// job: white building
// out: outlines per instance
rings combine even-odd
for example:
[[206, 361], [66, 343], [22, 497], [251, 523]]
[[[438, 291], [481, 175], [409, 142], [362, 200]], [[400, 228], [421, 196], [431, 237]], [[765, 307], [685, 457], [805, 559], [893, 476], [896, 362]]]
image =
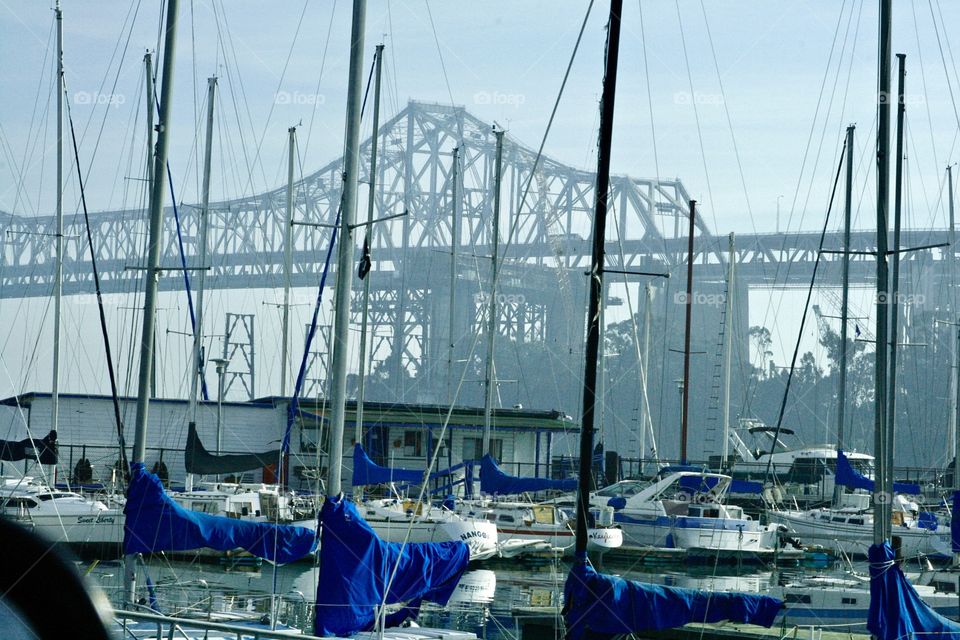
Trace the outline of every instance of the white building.
[[[483, 409], [429, 405], [364, 403], [364, 448], [378, 464], [422, 470], [439, 439], [449, 412], [449, 422], [440, 450], [438, 466], [442, 469], [481, 457]], [[81, 458], [91, 462], [94, 482], [109, 483], [120, 457], [113, 400], [108, 396], [61, 394], [58, 431], [59, 455], [57, 482], [75, 482], [75, 469]], [[494, 410], [491, 450], [506, 472], [530, 476], [548, 476], [556, 437], [578, 431], [571, 418], [554, 411]], [[287, 425], [288, 398], [269, 397], [249, 402], [222, 402], [221, 453], [252, 453], [279, 449]], [[315, 479], [326, 477], [326, 439], [330, 411], [323, 401], [303, 400], [291, 432], [288, 483], [294, 489], [315, 490]], [[188, 404], [185, 400], [156, 399], [149, 402], [146, 465], [149, 470], [162, 461], [173, 485], [179, 486], [185, 479], [184, 454], [188, 428]], [[0, 400], [0, 440], [40, 439], [49, 432], [51, 423], [51, 394], [33, 392]], [[197, 413], [197, 431], [206, 449], [216, 453], [218, 403], [200, 402]], [[348, 401], [344, 442], [344, 483], [350, 487], [356, 404]], [[135, 398], [120, 398], [120, 412], [128, 449], [132, 446], [136, 407]], [[0, 474], [23, 473], [36, 474], [35, 462], [0, 462]], [[272, 469], [244, 473], [246, 481], [272, 480]]]

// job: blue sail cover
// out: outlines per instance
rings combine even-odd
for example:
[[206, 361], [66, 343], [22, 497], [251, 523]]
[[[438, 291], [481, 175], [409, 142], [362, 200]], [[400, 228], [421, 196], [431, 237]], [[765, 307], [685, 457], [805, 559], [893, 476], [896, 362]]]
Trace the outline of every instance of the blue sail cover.
[[765, 595], [728, 592], [716, 592], [670, 587], [625, 580], [621, 578], [598, 573], [587, 563], [579, 562], [570, 571], [564, 589], [564, 615], [570, 639], [601, 638], [645, 631], [672, 629], [688, 623], [730, 621], [770, 627], [783, 607], [781, 600]]
[[490, 454], [485, 454], [481, 461], [480, 477], [481, 493], [493, 495], [508, 495], [548, 490], [571, 491], [575, 490], [577, 486], [577, 478], [559, 480], [544, 478], [528, 478], [512, 476], [502, 471]]
[[246, 521], [190, 511], [179, 505], [167, 495], [158, 476], [146, 471], [143, 463], [136, 463], [131, 466], [131, 476], [125, 508], [124, 549], [126, 554], [145, 553], [160, 551], [181, 551], [205, 548], [226, 551], [242, 548], [254, 555], [281, 564], [294, 561], [310, 554], [316, 547], [316, 533], [305, 527]]
[[890, 545], [885, 542], [870, 546], [868, 553], [870, 565], [870, 604], [867, 626], [872, 635], [880, 640], [895, 640], [903, 638], [949, 638], [960, 639], [960, 625], [938, 614], [923, 602], [895, 562], [895, 553]]
[[[852, 489], [863, 489], [869, 491], [874, 491], [874, 481], [864, 476], [853, 467], [845, 455], [843, 451], [838, 449], [837, 454], [835, 482]], [[894, 482], [894, 492], [915, 495], [920, 494], [920, 488], [917, 484], [910, 483]]]
[[951, 533], [951, 545], [953, 553], [960, 553], [960, 511], [957, 510], [960, 508], [960, 491], [955, 491], [953, 495], [953, 506], [950, 525]]
[[[391, 483], [392, 482], [418, 484], [423, 483], [423, 471], [390, 468], [377, 465], [366, 453], [361, 445], [358, 443], [354, 446], [352, 486], [360, 486]], [[430, 474], [430, 480], [450, 474], [450, 470], [442, 470]]]
[[[421, 601], [428, 600], [443, 605], [447, 603], [469, 561], [469, 547], [462, 541], [399, 544], [382, 541], [361, 516], [353, 503], [342, 498], [325, 500], [319, 519], [321, 530], [320, 561], [315, 628], [316, 636], [346, 636], [374, 628], [377, 609], [383, 604], [407, 603], [398, 615], [387, 616], [387, 626], [396, 626], [408, 617], [416, 617]], [[383, 597], [389, 583], [389, 592]]]

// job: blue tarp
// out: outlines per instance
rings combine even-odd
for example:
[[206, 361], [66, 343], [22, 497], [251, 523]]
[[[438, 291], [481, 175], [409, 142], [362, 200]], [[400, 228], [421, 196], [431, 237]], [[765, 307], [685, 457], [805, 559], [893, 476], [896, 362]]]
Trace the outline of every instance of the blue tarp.
[[[852, 489], [863, 489], [869, 491], [873, 491], [874, 487], [874, 481], [864, 476], [853, 467], [842, 450], [838, 450], [837, 454], [835, 482]], [[920, 487], [912, 483], [907, 483], [895, 482], [893, 488], [895, 492], [913, 495], [921, 494]]]
[[953, 553], [960, 553], [960, 511], [957, 510], [960, 508], [960, 491], [955, 491], [953, 495], [953, 499], [950, 529], [951, 527], [951, 545]]
[[159, 477], [146, 471], [142, 463], [131, 464], [131, 476], [125, 508], [124, 549], [127, 554], [167, 551], [181, 551], [205, 548], [226, 551], [242, 548], [255, 555], [282, 564], [304, 557], [314, 550], [316, 542], [315, 532], [305, 527], [246, 521], [190, 511], [179, 505], [166, 494]]
[[951, 638], [960, 639], [960, 625], [938, 614], [922, 601], [895, 561], [895, 553], [887, 542], [869, 547], [868, 555], [870, 566], [870, 604], [867, 626], [872, 635], [880, 640], [896, 640], [904, 638]]
[[502, 471], [490, 454], [485, 454], [481, 461], [480, 477], [481, 493], [492, 495], [513, 495], [528, 492], [534, 492], [547, 490], [572, 491], [578, 486], [576, 478], [559, 480], [544, 478], [526, 478], [509, 475]]
[[564, 615], [570, 639], [577, 640], [656, 630], [672, 629], [693, 622], [716, 622], [727, 620], [770, 627], [783, 606], [782, 601], [769, 596], [728, 592], [712, 593], [708, 591], [678, 588], [624, 580], [618, 577], [600, 574], [585, 562], [578, 562], [570, 571], [564, 589]]
[[423, 480], [423, 471], [388, 468], [378, 465], [370, 459], [361, 445], [357, 443], [354, 448], [352, 486], [360, 486], [398, 482], [420, 484]]
[[743, 493], [760, 494], [763, 490], [763, 484], [759, 482], [744, 480], [734, 479], [731, 483], [729, 490], [732, 493]]
[[[326, 498], [320, 514], [321, 539], [315, 632], [317, 636], [346, 636], [373, 628], [377, 609], [383, 604], [407, 603], [397, 615], [388, 616], [387, 626], [395, 626], [408, 617], [415, 617], [421, 602], [427, 600], [443, 605], [448, 601], [469, 561], [469, 547], [462, 541], [399, 544], [382, 541], [360, 515], [353, 503], [342, 497], [336, 500]], [[389, 583], [389, 593], [383, 597]]]

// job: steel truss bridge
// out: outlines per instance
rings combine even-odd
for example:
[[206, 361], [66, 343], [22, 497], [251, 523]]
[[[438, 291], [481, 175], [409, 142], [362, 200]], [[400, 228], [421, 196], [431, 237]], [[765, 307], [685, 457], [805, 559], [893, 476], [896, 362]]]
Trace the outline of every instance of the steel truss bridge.
[[[382, 360], [389, 356], [413, 374], [428, 360], [444, 360], [449, 337], [452, 198], [451, 179], [452, 149], [460, 147], [459, 220], [456, 325], [464, 336], [481, 328], [483, 290], [488, 287], [495, 141], [491, 126], [459, 107], [413, 102], [379, 128], [379, 162], [373, 190], [377, 218], [406, 212], [405, 216], [373, 225], [371, 300], [373, 351]], [[507, 135], [504, 142], [501, 236], [504, 264], [497, 292], [503, 294], [499, 333], [521, 341], [553, 341], [572, 344], [582, 341], [584, 273], [590, 261], [590, 237], [595, 175], [543, 156], [534, 170], [536, 152]], [[683, 280], [689, 195], [680, 180], [644, 179], [618, 175], [611, 178], [613, 214], [607, 241], [608, 264], [617, 269], [668, 272]], [[208, 289], [278, 288], [283, 282], [286, 186], [254, 196], [211, 204], [208, 214]], [[0, 214], [0, 299], [51, 295], [54, 278], [54, 216], [26, 217]], [[808, 285], [818, 253], [820, 233], [737, 235], [738, 281], [749, 287], [799, 287]], [[141, 209], [92, 213], [93, 236], [103, 288], [107, 294], [133, 291], [143, 272], [129, 268], [141, 263], [147, 231], [147, 213]], [[338, 159], [296, 182], [294, 221], [330, 225], [334, 220], [341, 193], [342, 161]], [[293, 287], [317, 287], [331, 228], [296, 224], [293, 228]], [[725, 272], [727, 237], [715, 235], [698, 219], [696, 280], [699, 286], [718, 286]], [[86, 242], [65, 242], [64, 293], [90, 293], [94, 289]], [[933, 248], [904, 254], [902, 274], [904, 283], [938, 283], [945, 250]], [[875, 233], [854, 232], [851, 281], [864, 287], [873, 280]], [[186, 263], [198, 267], [199, 207], [179, 206]], [[166, 209], [162, 264], [178, 268], [180, 259], [172, 208]], [[904, 232], [905, 247], [947, 242], [947, 231]], [[821, 282], [839, 282], [840, 254], [821, 254]], [[160, 273], [160, 288], [167, 291], [183, 289], [182, 272], [172, 269]], [[82, 216], [71, 216], [65, 223], [64, 235], [85, 238]], [[361, 145], [361, 165], [369, 168], [370, 138]], [[824, 247], [839, 250], [839, 234], [828, 233]], [[357, 216], [365, 218], [365, 188]], [[360, 180], [369, 185], [372, 179], [366, 172]]]

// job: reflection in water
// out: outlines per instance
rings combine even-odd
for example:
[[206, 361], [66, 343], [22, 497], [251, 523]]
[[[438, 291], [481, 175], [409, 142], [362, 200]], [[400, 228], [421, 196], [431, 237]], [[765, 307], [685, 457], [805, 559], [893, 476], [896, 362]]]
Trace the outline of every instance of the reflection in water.
[[[278, 621], [284, 624], [307, 631], [311, 629], [318, 571], [312, 564], [300, 563], [277, 568], [275, 578], [273, 566], [265, 564], [259, 569], [238, 568], [227, 570], [217, 564], [167, 560], [152, 558], [145, 569], [155, 585], [157, 600], [163, 613], [178, 616], [199, 616], [221, 621], [240, 616], [259, 618], [270, 614], [271, 593], [275, 592]], [[559, 609], [568, 565], [562, 562], [532, 563], [515, 560], [483, 564], [489, 568], [467, 571], [447, 607], [425, 604], [418, 622], [422, 625], [473, 631], [479, 638], [513, 640], [519, 637], [519, 626], [513, 615], [517, 609], [530, 607]], [[804, 571], [796, 568], [789, 574], [767, 571], [752, 573], [745, 567], [699, 567], [686, 570], [608, 562], [603, 568], [606, 572], [637, 580], [698, 589], [762, 592], [771, 585]], [[117, 605], [122, 602], [122, 564], [115, 562], [98, 564], [90, 573]]]

